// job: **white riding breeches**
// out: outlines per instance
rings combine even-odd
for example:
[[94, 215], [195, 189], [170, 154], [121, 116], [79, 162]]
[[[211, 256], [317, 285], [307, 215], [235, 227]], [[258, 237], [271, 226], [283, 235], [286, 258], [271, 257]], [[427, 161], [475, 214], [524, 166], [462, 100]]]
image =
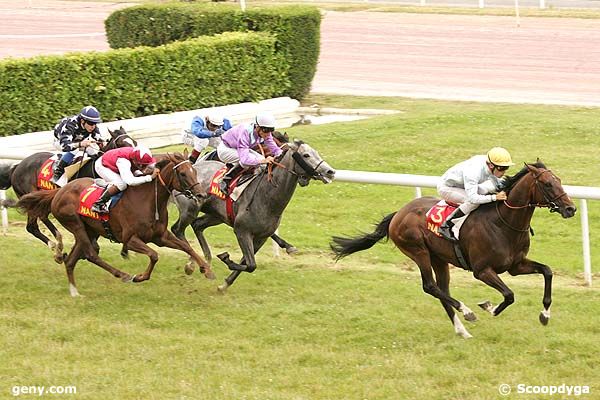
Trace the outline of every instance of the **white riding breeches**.
[[[446, 201], [452, 203], [459, 204], [459, 207], [466, 216], [480, 205], [468, 202], [468, 197], [464, 188], [447, 186], [441, 183], [437, 187], [438, 194]], [[478, 194], [489, 194], [495, 192], [496, 189], [492, 181], [486, 181], [478, 185]]]
[[216, 149], [221, 142], [221, 138], [217, 136], [218, 137], [204, 138], [200, 138], [194, 135], [188, 130], [182, 130], [182, 141], [185, 145], [193, 147], [193, 149], [201, 153], [205, 148], [209, 146]]
[[125, 190], [128, 186], [118, 173], [115, 172], [106, 167], [102, 163], [102, 157], [95, 161], [95, 169], [99, 176], [107, 182], [107, 184], [111, 184], [114, 185], [121, 191]]
[[[235, 165], [239, 164], [239, 155], [237, 149], [230, 148], [223, 143], [220, 143], [217, 148], [217, 153], [221, 161], [225, 163], [230, 163]], [[249, 151], [258, 158], [262, 158], [262, 155], [252, 150]]]

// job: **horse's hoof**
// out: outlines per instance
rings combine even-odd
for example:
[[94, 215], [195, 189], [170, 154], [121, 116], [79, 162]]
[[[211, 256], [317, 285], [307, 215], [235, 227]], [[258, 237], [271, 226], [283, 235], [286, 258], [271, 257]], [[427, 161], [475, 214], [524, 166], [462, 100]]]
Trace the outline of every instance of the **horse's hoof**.
[[184, 271], [186, 275], [190, 275], [193, 274], [194, 270], [195, 270], [194, 265], [190, 262], [188, 262], [184, 267]]
[[54, 257], [54, 261], [58, 264], [62, 264], [64, 260], [64, 256], [62, 255], [55, 255]]
[[491, 302], [488, 300], [489, 301], [485, 301], [478, 303], [478, 307], [479, 306], [484, 310], [488, 312], [493, 313], [493, 308], [494, 308]]
[[539, 319], [540, 323], [545, 326], [548, 324], [550, 316], [549, 317], [549, 313], [544, 312], [546, 311], [541, 311], [543, 312], [540, 312]]
[[224, 284], [218, 286], [217, 288], [217, 292], [220, 294], [225, 294], [227, 289], [230, 286], [226, 283], [222, 283]]
[[212, 270], [208, 270], [204, 272], [204, 277], [205, 275], [206, 279], [213, 280], [217, 279], [215, 274]]
[[129, 259], [129, 253], [125, 251], [121, 251], [123, 252], [120, 252], [120, 256], [124, 259]]
[[476, 322], [477, 321], [477, 317], [475, 313], [471, 312], [466, 312], [468, 313], [463, 314], [466, 321], [472, 322]]
[[126, 275], [121, 278], [122, 282], [127, 283], [137, 282], [136, 281], [136, 275], [130, 276], [131, 275]]
[[287, 248], [286, 249], [287, 254], [292, 255], [298, 253], [298, 249], [296, 247], [292, 246], [291, 246]]
[[221, 261], [225, 262], [229, 260], [229, 254], [228, 252], [224, 252], [217, 255], [217, 256]]

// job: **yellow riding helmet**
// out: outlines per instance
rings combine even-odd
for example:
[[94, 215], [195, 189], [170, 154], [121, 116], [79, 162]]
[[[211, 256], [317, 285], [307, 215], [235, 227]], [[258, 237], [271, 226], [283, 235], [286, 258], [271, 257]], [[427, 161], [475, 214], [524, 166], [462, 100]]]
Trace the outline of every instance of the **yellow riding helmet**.
[[507, 167], [509, 166], [516, 165], [512, 161], [510, 153], [505, 149], [501, 147], [495, 147], [488, 151], [487, 155], [488, 161], [497, 166], [503, 166]]

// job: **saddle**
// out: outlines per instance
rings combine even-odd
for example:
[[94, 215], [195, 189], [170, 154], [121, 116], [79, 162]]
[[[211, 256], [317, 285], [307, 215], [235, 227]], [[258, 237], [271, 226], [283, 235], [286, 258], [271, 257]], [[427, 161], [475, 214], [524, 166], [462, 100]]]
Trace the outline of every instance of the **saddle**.
[[37, 184], [38, 189], [49, 190], [64, 186], [72, 177], [76, 175], [79, 170], [89, 162], [94, 160], [90, 157], [83, 154], [77, 155], [69, 166], [65, 167], [65, 172], [56, 184], [50, 181], [53, 176], [53, 171], [54, 165], [61, 158], [61, 154], [54, 155], [43, 163], [38, 175]]

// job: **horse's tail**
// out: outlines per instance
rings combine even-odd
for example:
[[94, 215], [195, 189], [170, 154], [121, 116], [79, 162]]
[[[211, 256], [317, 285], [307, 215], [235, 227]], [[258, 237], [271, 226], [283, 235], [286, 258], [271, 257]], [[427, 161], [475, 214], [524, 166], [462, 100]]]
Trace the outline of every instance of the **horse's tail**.
[[39, 218], [47, 217], [50, 213], [51, 204], [53, 199], [57, 193], [59, 189], [52, 190], [39, 190], [25, 195], [20, 198], [16, 205], [20, 211], [32, 217]]
[[389, 226], [393, 217], [397, 213], [392, 213], [383, 218], [383, 219], [376, 227], [374, 232], [353, 238], [347, 237], [337, 237], [335, 236], [332, 238], [333, 242], [329, 244], [336, 256], [336, 260], [338, 260], [353, 253], [371, 248], [375, 244], [385, 237], [387, 239], [389, 236]]
[[12, 174], [15, 168], [18, 164], [0, 164], [0, 190], [5, 190], [10, 188], [11, 186], [11, 180]]

